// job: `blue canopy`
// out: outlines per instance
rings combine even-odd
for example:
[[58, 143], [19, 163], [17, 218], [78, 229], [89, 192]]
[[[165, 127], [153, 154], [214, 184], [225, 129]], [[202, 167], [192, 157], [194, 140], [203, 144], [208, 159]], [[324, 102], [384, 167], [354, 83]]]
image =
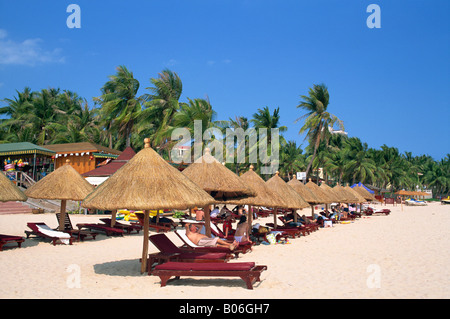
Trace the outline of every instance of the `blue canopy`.
[[351, 188], [353, 188], [357, 186], [361, 186], [366, 189], [369, 193], [373, 194], [376, 193], [372, 190], [368, 188], [363, 184], [360, 182], [359, 183], [352, 185]]

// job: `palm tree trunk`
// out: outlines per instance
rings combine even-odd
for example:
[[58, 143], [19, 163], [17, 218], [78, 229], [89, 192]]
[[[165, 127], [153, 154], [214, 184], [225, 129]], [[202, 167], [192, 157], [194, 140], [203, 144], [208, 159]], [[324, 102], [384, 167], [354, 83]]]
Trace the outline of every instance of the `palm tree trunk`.
[[318, 143], [316, 143], [314, 150], [314, 151], [313, 155], [307, 167], [306, 172], [306, 178], [304, 182], [306, 185], [306, 183], [308, 179], [308, 175], [311, 168], [311, 167], [316, 155], [318, 147]]

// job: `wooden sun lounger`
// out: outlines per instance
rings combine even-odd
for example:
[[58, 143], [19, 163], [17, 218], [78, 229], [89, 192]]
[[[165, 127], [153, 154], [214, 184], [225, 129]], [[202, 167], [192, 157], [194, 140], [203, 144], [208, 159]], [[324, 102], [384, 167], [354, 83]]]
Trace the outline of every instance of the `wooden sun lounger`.
[[193, 262], [205, 263], [209, 262], [220, 263], [226, 262], [233, 258], [232, 253], [220, 252], [188, 252], [184, 251], [178, 247], [164, 234], [157, 234], [155, 235], [149, 236], [149, 239], [156, 247], [161, 252], [157, 253], [149, 254], [149, 257], [147, 265], [148, 273], [150, 276], [152, 267], [155, 262], [159, 264], [170, 261]]
[[[134, 231], [138, 234], [141, 229], [142, 231], [142, 226], [140, 225], [134, 225], [121, 223], [117, 221], [116, 221], [114, 225], [114, 229], [115, 228], [121, 229], [125, 231], [129, 234], [133, 232]], [[106, 224], [109, 227], [111, 227], [111, 218], [102, 218], [99, 220]]]
[[32, 230], [30, 231], [25, 231], [28, 239], [30, 235], [32, 235], [43, 238], [52, 240], [53, 245], [55, 245], [58, 243], [63, 244], [62, 239], [67, 239], [69, 240], [69, 244], [72, 245], [73, 238], [71, 235], [70, 238], [64, 238], [56, 236], [50, 236], [41, 232], [38, 226], [45, 226], [50, 230], [51, 230], [46, 224], [42, 222], [33, 223], [29, 222], [31, 223], [27, 223], [27, 226]]
[[303, 229], [287, 226], [283, 226], [277, 225], [277, 228], [274, 228], [274, 224], [272, 223], [266, 223], [265, 225], [272, 228], [271, 231], [280, 231], [285, 233], [290, 237], [295, 239], [296, 238], [301, 236], [302, 233], [305, 237], [306, 235], [306, 230], [301, 230]]
[[376, 210], [376, 211], [369, 207], [364, 213], [369, 216], [375, 214], [385, 214], [386, 216], [390, 214], [390, 209], [384, 209]]
[[109, 227], [105, 224], [95, 223], [80, 223], [76, 225], [80, 230], [84, 228], [90, 229], [92, 230], [104, 232], [107, 236], [116, 235], [123, 236], [124, 232], [122, 229], [115, 228]]
[[165, 286], [170, 278], [175, 276], [175, 279], [179, 279], [181, 276], [194, 277], [198, 276], [215, 277], [239, 277], [244, 280], [248, 289], [253, 289], [253, 284], [258, 281], [260, 281], [260, 276], [263, 270], [267, 270], [267, 266], [256, 266], [254, 262], [228, 263], [197, 263], [175, 262], [169, 262], [156, 266], [151, 275], [159, 276], [161, 280], [161, 287]]
[[[78, 241], [83, 241], [86, 239], [91, 239], [95, 240], [97, 233], [85, 230], [75, 229], [73, 227], [69, 216], [66, 212], [64, 224], [64, 232], [66, 232], [70, 234], [75, 237]], [[56, 213], [56, 217], [59, 224], [60, 213]]]
[[0, 251], [4, 250], [3, 249], [3, 246], [9, 243], [13, 242], [17, 243], [19, 248], [21, 247], [21, 245], [25, 240], [23, 237], [10, 235], [0, 234]]

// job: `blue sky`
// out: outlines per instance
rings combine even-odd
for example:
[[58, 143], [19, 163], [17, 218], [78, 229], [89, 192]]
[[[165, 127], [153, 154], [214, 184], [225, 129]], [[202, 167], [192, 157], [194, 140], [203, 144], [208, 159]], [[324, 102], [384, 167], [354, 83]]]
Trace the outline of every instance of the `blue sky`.
[[[346, 131], [376, 149], [384, 144], [398, 148], [400, 152], [410, 151], [414, 155], [427, 154], [438, 160], [450, 152], [450, 0], [349, 0], [279, 1], [257, 0], [218, 0], [80, 1], [37, 1], [33, 0], [11, 1], [0, 0], [0, 99], [11, 98], [28, 85], [33, 91], [53, 86], [74, 91], [92, 103], [92, 98], [100, 94], [100, 89], [118, 65], [126, 65], [140, 82], [140, 94], [145, 93], [151, 79], [166, 67], [177, 72], [183, 81], [183, 94], [181, 100], [209, 97], [218, 119], [240, 116], [251, 118], [259, 107], [280, 108], [281, 124], [289, 127], [284, 137], [307, 145], [298, 134], [301, 124], [293, 121], [305, 113], [295, 107], [313, 84], [326, 83], [331, 96], [329, 111], [344, 121]], [[81, 7], [81, 29], [71, 29], [66, 26], [67, 6], [73, 2]], [[381, 7], [381, 29], [367, 28], [367, 6], [373, 2]]]

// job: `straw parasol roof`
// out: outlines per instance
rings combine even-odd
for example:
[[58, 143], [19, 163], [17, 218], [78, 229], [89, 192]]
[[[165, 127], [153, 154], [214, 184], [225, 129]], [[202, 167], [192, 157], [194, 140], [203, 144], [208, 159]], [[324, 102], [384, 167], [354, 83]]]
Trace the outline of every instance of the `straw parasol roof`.
[[2, 173], [0, 171], [0, 201], [2, 202], [13, 201], [25, 201], [27, 200], [27, 196], [8, 178]]
[[43, 178], [26, 190], [25, 193], [28, 197], [42, 199], [68, 200], [81, 201], [95, 188], [88, 182], [71, 166], [67, 163]]
[[139, 152], [126, 164], [119, 169], [85, 198], [82, 204], [83, 207], [107, 210], [113, 210], [124, 208], [135, 210], [185, 209], [192, 207], [209, 205], [214, 202], [213, 198], [200, 188], [192, 181], [168, 163], [151, 148], [147, 147]]
[[145, 138], [145, 148], [139, 152], [127, 163], [118, 170], [107, 180], [100, 185], [83, 200], [82, 206], [91, 208], [116, 210], [122, 208], [138, 210], [144, 210], [143, 249], [141, 263], [141, 273], [145, 272], [148, 257], [149, 215], [149, 210], [170, 209], [185, 209], [196, 206], [205, 206], [214, 203], [214, 199], [196, 184], [175, 168], [168, 163], [150, 147], [150, 139]]
[[309, 181], [306, 185], [316, 196], [320, 201], [320, 203], [325, 204], [334, 202], [332, 196], [334, 195], [330, 195], [322, 189], [316, 184], [309, 179]]
[[310, 188], [305, 185], [295, 178], [286, 183], [290, 186], [307, 202], [310, 204], [317, 204], [321, 203], [320, 199], [312, 192]]
[[210, 148], [205, 148], [205, 154], [187, 167], [182, 173], [190, 179], [201, 188], [210, 194], [216, 199], [216, 203], [225, 203], [231, 199], [235, 200], [257, 195], [256, 192], [245, 184], [243, 180], [237, 175], [219, 162], [210, 154]]
[[295, 209], [305, 208], [311, 205], [303, 199], [299, 193], [298, 193], [279, 176], [278, 170], [275, 175], [266, 182], [267, 185], [280, 196], [283, 200], [283, 204], [275, 207]]
[[361, 186], [355, 186], [353, 189], [366, 199], [366, 201], [377, 201], [377, 199], [363, 187]]
[[414, 192], [410, 191], [402, 190], [398, 191], [394, 194], [398, 195], [402, 195], [409, 196], [415, 195]]
[[267, 207], [279, 207], [283, 203], [283, 199], [267, 185], [265, 181], [253, 170], [253, 165], [249, 165], [251, 166], [247, 172], [240, 176], [240, 178], [244, 183], [252, 188], [256, 193], [256, 197], [249, 197], [244, 199], [234, 200], [228, 201], [233, 204], [240, 205], [264, 206]]
[[361, 203], [366, 202], [366, 198], [357, 192], [352, 188], [348, 185], [347, 185], [343, 188], [346, 190], [350, 193], [357, 198], [357, 201], [353, 202], [354, 203]]
[[339, 185], [334, 186], [333, 189], [335, 193], [339, 196], [340, 200], [339, 202], [342, 203], [355, 203], [359, 200], [358, 199], [353, 193], [349, 193], [344, 187], [338, 184]]
[[338, 203], [340, 202], [340, 197], [334, 190], [334, 189], [325, 183], [322, 183], [320, 186], [321, 189], [325, 191], [330, 198], [334, 200], [332, 201]]
[[93, 185], [86, 181], [73, 167], [69, 165], [69, 160], [67, 160], [65, 165], [62, 166], [40, 180], [25, 191], [25, 193], [28, 197], [42, 199], [50, 199], [61, 200], [59, 224], [59, 230], [63, 231], [66, 228], [64, 227], [66, 211], [66, 200], [82, 201], [94, 188]]

